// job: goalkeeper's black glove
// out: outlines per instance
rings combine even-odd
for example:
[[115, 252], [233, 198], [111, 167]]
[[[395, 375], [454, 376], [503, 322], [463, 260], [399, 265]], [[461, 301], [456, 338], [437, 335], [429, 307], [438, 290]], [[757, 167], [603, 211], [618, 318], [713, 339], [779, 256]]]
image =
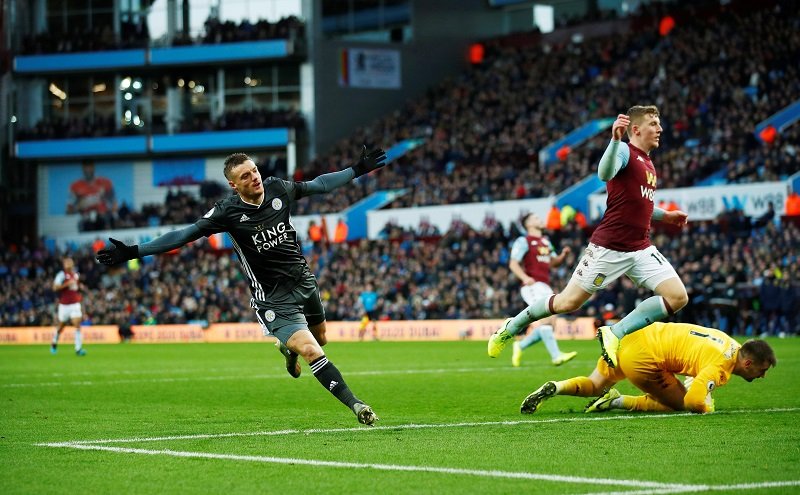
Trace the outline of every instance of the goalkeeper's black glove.
[[105, 265], [115, 265], [139, 257], [139, 252], [138, 245], [129, 246], [122, 242], [113, 238], [109, 238], [109, 241], [115, 246], [113, 247], [99, 250], [96, 256], [96, 261]]
[[352, 166], [356, 178], [373, 171], [386, 165], [386, 154], [383, 149], [378, 148], [368, 152], [366, 147], [364, 145], [358, 162]]

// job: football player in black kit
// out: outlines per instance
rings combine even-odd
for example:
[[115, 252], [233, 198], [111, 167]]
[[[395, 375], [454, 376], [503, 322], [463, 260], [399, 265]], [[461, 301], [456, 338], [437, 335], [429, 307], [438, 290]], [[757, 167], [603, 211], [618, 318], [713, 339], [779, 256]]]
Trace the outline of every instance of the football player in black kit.
[[353, 394], [337, 368], [325, 355], [321, 347], [326, 344], [325, 314], [320, 298], [317, 282], [302, 254], [290, 216], [291, 205], [300, 198], [329, 192], [385, 165], [386, 155], [380, 148], [369, 152], [364, 147], [357, 163], [341, 171], [321, 175], [313, 180], [297, 182], [270, 177], [263, 181], [255, 162], [244, 153], [231, 154], [224, 162], [224, 173], [235, 194], [217, 202], [212, 209], [192, 225], [166, 234], [140, 245], [127, 245], [115, 239], [109, 239], [114, 246], [98, 251], [96, 258], [99, 263], [113, 265], [132, 259], [170, 251], [202, 237], [222, 232], [228, 233], [249, 283], [252, 296], [250, 304], [265, 331], [277, 338], [286, 360], [287, 371], [296, 379], [301, 373], [298, 355], [304, 359], [322, 386], [353, 411], [361, 424], [372, 425], [378, 419], [372, 409]]

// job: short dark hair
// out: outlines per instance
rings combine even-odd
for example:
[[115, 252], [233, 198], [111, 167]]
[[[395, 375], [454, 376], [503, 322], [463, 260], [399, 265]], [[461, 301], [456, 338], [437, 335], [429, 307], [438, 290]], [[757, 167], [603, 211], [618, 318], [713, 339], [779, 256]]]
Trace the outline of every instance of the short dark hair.
[[768, 364], [773, 368], [777, 363], [777, 361], [773, 350], [765, 340], [756, 339], [752, 339], [745, 342], [740, 349], [740, 353], [745, 357], [750, 359], [755, 362], [763, 365]]
[[230, 155], [225, 159], [224, 164], [224, 174], [226, 178], [230, 180], [229, 174], [232, 169], [248, 160], [252, 160], [247, 154], [239, 152], [241, 153], [234, 153]]

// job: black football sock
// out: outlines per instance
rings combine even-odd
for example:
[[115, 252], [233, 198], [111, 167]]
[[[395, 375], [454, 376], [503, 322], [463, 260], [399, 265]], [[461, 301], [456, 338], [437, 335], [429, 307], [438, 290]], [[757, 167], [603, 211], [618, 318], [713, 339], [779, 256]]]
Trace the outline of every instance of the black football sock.
[[334, 364], [329, 361], [324, 355], [310, 363], [310, 367], [314, 375], [322, 385], [334, 395], [339, 400], [351, 409], [353, 408], [354, 404], [361, 402], [357, 399], [344, 381], [341, 374]]

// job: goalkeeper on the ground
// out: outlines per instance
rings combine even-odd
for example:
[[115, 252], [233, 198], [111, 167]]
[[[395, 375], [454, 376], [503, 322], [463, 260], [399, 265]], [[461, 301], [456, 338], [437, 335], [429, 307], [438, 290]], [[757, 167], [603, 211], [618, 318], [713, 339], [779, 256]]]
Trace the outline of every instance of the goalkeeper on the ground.
[[[714, 412], [713, 391], [727, 383], [731, 375], [738, 375], [749, 382], [757, 378], [763, 378], [768, 370], [777, 364], [774, 352], [765, 341], [756, 339], [750, 340], [741, 345], [728, 335], [718, 330], [684, 323], [665, 323], [657, 322], [624, 337], [621, 341], [617, 368], [610, 368], [601, 357], [590, 376], [580, 376], [561, 381], [548, 381], [524, 399], [520, 412], [527, 414], [535, 412], [543, 401], [557, 395], [599, 397], [586, 406], [586, 412], [597, 412], [615, 409], [638, 411], [688, 411], [700, 413]], [[625, 378], [646, 394], [637, 396], [621, 395], [613, 386]], [[675, 375], [689, 376], [685, 385]]]

